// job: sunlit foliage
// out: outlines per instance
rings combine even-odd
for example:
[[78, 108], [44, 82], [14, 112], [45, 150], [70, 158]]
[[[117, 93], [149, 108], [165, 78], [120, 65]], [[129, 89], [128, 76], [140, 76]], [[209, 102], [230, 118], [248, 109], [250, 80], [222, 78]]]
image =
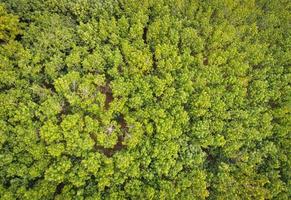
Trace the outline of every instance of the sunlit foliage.
[[29, 200], [68, 199], [175, 199], [179, 200], [208, 199], [274, 199], [287, 200], [290, 196], [290, 151], [290, 125], [291, 3], [287, 0], [223, 0], [203, 1], [193, 0], [2, 0], [0, 6], [0, 200], [25, 199]]

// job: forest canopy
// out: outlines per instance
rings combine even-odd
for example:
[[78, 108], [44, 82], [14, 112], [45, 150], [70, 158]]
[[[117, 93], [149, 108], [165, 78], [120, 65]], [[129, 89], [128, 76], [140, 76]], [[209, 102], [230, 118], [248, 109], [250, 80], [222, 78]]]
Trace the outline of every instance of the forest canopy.
[[67, 0], [0, 0], [0, 199], [7, 200], [21, 199], [26, 200], [73, 199], [84, 200], [107, 199], [200, 200], [272, 199], [287, 200], [291, 197], [291, 142], [290, 127], [291, 95], [290, 90], [291, 70], [291, 2], [287, 0]]

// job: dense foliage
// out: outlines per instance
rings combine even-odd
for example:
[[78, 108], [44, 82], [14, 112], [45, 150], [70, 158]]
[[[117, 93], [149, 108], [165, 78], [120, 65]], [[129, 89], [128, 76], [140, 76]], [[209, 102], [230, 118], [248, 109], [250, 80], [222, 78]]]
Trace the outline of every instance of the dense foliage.
[[137, 0], [0, 0], [0, 133], [0, 199], [25, 199], [29, 200], [68, 199], [216, 199], [288, 199], [290, 195], [290, 157], [291, 147], [290, 126], [291, 2], [287, 0]]

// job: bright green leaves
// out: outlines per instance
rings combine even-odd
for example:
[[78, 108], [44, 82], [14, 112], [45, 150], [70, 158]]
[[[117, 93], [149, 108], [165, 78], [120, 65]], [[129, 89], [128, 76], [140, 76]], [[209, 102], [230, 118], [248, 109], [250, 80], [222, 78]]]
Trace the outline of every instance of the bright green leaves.
[[253, 100], [250, 102], [253, 102], [255, 104], [260, 104], [265, 103], [269, 100], [268, 97], [268, 85], [267, 81], [259, 80], [253, 80], [255, 81], [251, 82], [248, 92], [249, 92], [249, 97]]
[[192, 98], [196, 100], [191, 103], [193, 105], [191, 113], [193, 113], [194, 116], [197, 117], [203, 116], [208, 114], [208, 110], [211, 106], [211, 98], [209, 94], [208, 95], [207, 90], [203, 91], [199, 94], [197, 94]]
[[[179, 33], [178, 31], [181, 27], [181, 21], [179, 21], [179, 19], [173, 17], [166, 14], [166, 15], [159, 17], [161, 18], [158, 17], [151, 23], [148, 29], [148, 40], [151, 47], [153, 48], [160, 44], [170, 44], [177, 45], [179, 41]], [[160, 14], [162, 13], [157, 13]]]
[[15, 66], [17, 66], [17, 62], [22, 59], [24, 51], [22, 45], [14, 39], [22, 34], [21, 25], [17, 16], [16, 15], [8, 14], [3, 4], [0, 4], [0, 71], [1, 69], [0, 78], [0, 88], [5, 90], [10, 88], [17, 84], [24, 84], [19, 76], [20, 72], [15, 69]]
[[113, 148], [116, 143], [117, 143], [118, 137], [116, 132], [114, 132], [114, 127], [112, 126], [108, 126], [110, 127], [105, 128], [105, 130], [101, 132], [98, 133], [98, 143], [102, 146], [106, 148]]
[[178, 51], [174, 46], [170, 45], [157, 45], [155, 52], [155, 56], [157, 68], [160, 72], [169, 72], [181, 68], [181, 59], [179, 55], [178, 57]]
[[59, 77], [59, 73], [63, 67], [64, 63], [63, 60], [63, 56], [58, 54], [56, 54], [49, 58], [51, 59], [45, 64], [44, 69], [49, 78], [54, 79], [58, 77]]
[[99, 113], [101, 105], [104, 105], [105, 100], [103, 95], [102, 95], [100, 90], [100, 86], [104, 85], [104, 77], [100, 75], [95, 76], [91, 74], [81, 77], [78, 72], [73, 71], [62, 77], [56, 80], [54, 85], [57, 92], [64, 97], [66, 97], [64, 101], [68, 101], [71, 107], [78, 107], [90, 112], [97, 114]]
[[118, 169], [120, 169], [121, 172], [124, 173], [129, 170], [131, 165], [133, 164], [134, 158], [129, 153], [126, 153], [122, 154], [117, 154], [115, 158], [116, 160], [116, 165]]
[[62, 108], [58, 99], [52, 97], [48, 97], [46, 101], [45, 101], [41, 104], [39, 109], [40, 113], [39, 115], [41, 120], [45, 119], [49, 119], [52, 118], [61, 112]]
[[48, 153], [54, 157], [58, 157], [62, 155], [62, 154], [65, 150], [65, 144], [63, 143], [53, 143], [49, 145], [48, 144], [47, 149]]
[[221, 48], [221, 49], [225, 48], [232, 43], [236, 36], [236, 30], [234, 26], [224, 24], [220, 24], [222, 25], [216, 27], [216, 30], [213, 31], [213, 34], [209, 42], [208, 47], [208, 48], [213, 49], [217, 49]]
[[14, 40], [17, 35], [21, 33], [19, 21], [18, 17], [14, 15], [10, 14], [8, 14], [3, 4], [0, 4], [0, 41], [3, 42], [9, 42], [10, 40]]
[[97, 153], [89, 153], [88, 157], [86, 159], [82, 160], [82, 164], [86, 170], [90, 173], [94, 175], [97, 175], [98, 173], [98, 171], [101, 166], [101, 155]]
[[99, 124], [98, 120], [92, 118], [88, 116], [85, 116], [84, 121], [85, 125], [84, 130], [86, 133], [93, 133], [98, 131], [99, 129]]
[[141, 73], [139, 74], [145, 73], [152, 69], [152, 58], [151, 54], [148, 49], [144, 49], [140, 50], [136, 48], [135, 48], [126, 41], [122, 43], [122, 52], [124, 56], [125, 62], [127, 65], [128, 66], [124, 69], [129, 75], [132, 74], [136, 74]]
[[83, 55], [87, 53], [87, 49], [85, 48], [80, 47], [76, 47], [74, 46], [73, 50], [69, 53], [71, 54], [67, 56], [65, 62], [67, 66], [69, 71], [73, 71], [74, 70], [78, 71], [80, 67], [81, 63], [83, 59]]
[[[290, 92], [289, 82], [290, 40], [288, 33], [290, 15], [287, 2], [267, 1], [196, 1], [172, 0], [128, 1], [124, 0], [90, 1], [71, 1], [6, 0], [0, 6], [0, 153], [0, 199], [192, 199], [288, 199], [289, 162]], [[14, 13], [9, 15], [5, 8]]]
[[108, 21], [101, 18], [98, 25], [99, 33], [99, 37], [101, 41], [101, 42], [108, 41], [113, 45], [119, 44], [118, 43], [118, 33], [116, 33], [118, 30], [116, 20], [115, 18], [112, 18], [109, 20]]
[[92, 150], [94, 143], [95, 142], [91, 139], [89, 134], [79, 134], [83, 132], [84, 122], [80, 115], [76, 114], [73, 115], [67, 115], [63, 120], [61, 124], [62, 129], [64, 138], [66, 142], [66, 150], [68, 154], [71, 154], [79, 156], [84, 152]]
[[[245, 169], [240, 168], [240, 171], [233, 167], [225, 163], [221, 163], [219, 167], [219, 171], [215, 179], [214, 186], [216, 187], [217, 193], [219, 199], [225, 199], [225, 198], [229, 199], [236, 195], [243, 198], [250, 198], [263, 199], [270, 198], [270, 193], [263, 187], [268, 181], [265, 176], [260, 176], [256, 174], [252, 167], [248, 169], [245, 164]], [[226, 192], [223, 188], [231, 188]], [[244, 188], [244, 192], [240, 191], [239, 188]]]
[[129, 149], [133, 148], [134, 149], [139, 143], [141, 141], [143, 137], [144, 131], [142, 127], [142, 124], [138, 122], [134, 121], [133, 120], [135, 119], [125, 118], [126, 121], [128, 126], [128, 130], [125, 135], [125, 142], [124, 142], [128, 147]]
[[157, 143], [153, 150], [153, 158], [156, 158], [157, 160], [154, 164], [155, 169], [157, 172], [159, 176], [168, 174], [170, 169], [174, 166], [176, 162], [175, 159], [176, 158], [178, 157], [178, 151], [179, 147], [178, 144], [171, 141], [167, 141], [169, 142], [161, 142]]
[[196, 30], [192, 28], [185, 28], [182, 33], [181, 36], [181, 40], [182, 50], [184, 50], [187, 48], [189, 48], [191, 50], [191, 54], [201, 53], [204, 48], [204, 42], [201, 37], [200, 38]]
[[59, 157], [65, 150], [65, 144], [63, 143], [64, 139], [62, 131], [60, 127], [56, 124], [51, 121], [48, 121], [44, 123], [44, 124], [40, 129], [39, 134], [41, 138], [45, 143], [46, 144], [46, 148], [49, 154], [55, 157]]
[[41, 127], [40, 131], [40, 135], [43, 140], [48, 144], [51, 144], [53, 142], [58, 142], [62, 140], [63, 138], [60, 128], [57, 125], [50, 121], [48, 121]]
[[65, 95], [70, 95], [71, 92], [76, 92], [78, 84], [80, 79], [80, 75], [79, 73], [74, 71], [57, 80], [56, 79], [55, 85], [56, 91]]
[[56, 14], [45, 14], [34, 17], [35, 22], [31, 23], [28, 30], [24, 36], [24, 40], [25, 46], [29, 46], [31, 42], [33, 45], [33, 52], [40, 53], [42, 58], [46, 59], [56, 53], [59, 53], [60, 51], [64, 51], [71, 47], [73, 34], [72, 33], [71, 24], [68, 18], [63, 18]]
[[100, 52], [97, 50], [96, 49], [93, 53], [85, 57], [85, 58], [82, 62], [82, 66], [83, 66], [85, 71], [87, 72], [98, 73], [102, 73], [104, 70], [105, 61], [104, 60], [102, 56], [101, 57], [101, 52]]
[[56, 183], [61, 183], [65, 178], [65, 173], [72, 167], [72, 163], [65, 157], [64, 157], [57, 162], [52, 165], [46, 170], [45, 175], [45, 180], [50, 181], [52, 181]]

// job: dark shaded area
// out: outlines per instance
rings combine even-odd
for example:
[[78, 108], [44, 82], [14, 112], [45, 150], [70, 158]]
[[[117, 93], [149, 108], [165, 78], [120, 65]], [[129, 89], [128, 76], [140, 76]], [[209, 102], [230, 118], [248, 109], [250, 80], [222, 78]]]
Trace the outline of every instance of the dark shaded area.
[[113, 156], [116, 152], [121, 150], [126, 146], [121, 143], [124, 141], [124, 137], [123, 135], [118, 137], [117, 143], [115, 144], [113, 148], [106, 148], [102, 146], [97, 144], [97, 137], [96, 135], [91, 133], [90, 135], [91, 139], [95, 142], [94, 149], [96, 151], [98, 151], [102, 153], [108, 157], [109, 157]]
[[70, 156], [71, 163], [75, 164], [79, 164], [82, 160], [80, 157], [74, 156]]
[[113, 148], [104, 148], [103, 146], [97, 145], [96, 144], [95, 149], [99, 151], [100, 152], [101, 152], [108, 157], [110, 157], [114, 155], [114, 153], [117, 153], [115, 152], [122, 150], [125, 146], [121, 143], [124, 141], [124, 137], [123, 136], [119, 136], [117, 142], [114, 146]]
[[28, 188], [32, 188], [37, 184], [38, 180], [42, 179], [40, 178], [40, 177], [33, 180], [29, 181], [28, 186]]
[[202, 151], [206, 154], [206, 161], [214, 163], [212, 162], [215, 162], [215, 159], [211, 153], [209, 148], [202, 148], [201, 146]]
[[70, 106], [69, 102], [65, 101], [64, 101], [62, 105], [62, 109], [60, 113], [59, 114], [60, 116], [68, 113]]
[[154, 52], [152, 52], [153, 68], [155, 71], [157, 68], [157, 60]]
[[16, 86], [10, 85], [0, 85], [0, 92], [6, 92], [15, 87]]
[[123, 72], [123, 70], [121, 65], [119, 65], [118, 67], [118, 71], [121, 75]]
[[118, 116], [117, 119], [117, 120], [120, 125], [122, 130], [127, 132], [128, 130], [127, 122], [125, 120], [123, 115], [122, 114]]
[[58, 124], [59, 125], [62, 121], [63, 115], [65, 115], [69, 114], [71, 109], [70, 110], [70, 106], [69, 102], [65, 101], [64, 100], [62, 104], [62, 108], [60, 112], [60, 113], [57, 114]]
[[268, 102], [270, 107], [272, 108], [276, 108], [279, 107], [279, 103], [273, 100], [271, 100]]
[[[9, 188], [11, 186], [11, 182], [15, 181], [17, 179], [21, 179], [21, 177], [16, 175], [17, 176], [13, 176], [12, 178], [7, 179], [3, 179], [3, 182], [2, 183], [5, 189], [6, 187], [6, 189]], [[1, 196], [1, 192], [0, 194]]]
[[1, 39], [0, 40], [0, 45], [2, 45], [6, 44], [5, 40]]
[[21, 41], [23, 36], [22, 34], [17, 34], [15, 38], [16, 41]]
[[105, 86], [100, 86], [100, 90], [102, 94], [104, 94], [106, 98], [105, 99], [105, 109], [108, 110], [109, 108], [109, 104], [113, 101], [114, 97], [113, 96], [112, 89], [110, 87], [108, 81]]
[[9, 188], [11, 185], [11, 183], [9, 179], [4, 179], [2, 183], [5, 189], [6, 187], [6, 189]]
[[209, 63], [209, 62], [207, 57], [203, 59], [203, 63], [204, 65], [208, 65]]
[[143, 33], [142, 37], [145, 44], [147, 44], [147, 35], [148, 29], [146, 25], [143, 29]]
[[43, 85], [47, 90], [48, 88], [51, 92], [55, 93], [56, 91], [53, 83], [50, 83], [46, 81], [45, 82], [44, 80]]
[[65, 185], [62, 181], [61, 183], [58, 184], [56, 188], [55, 192], [53, 196], [54, 196], [53, 199], [55, 199], [56, 195], [62, 194], [61, 193]]

